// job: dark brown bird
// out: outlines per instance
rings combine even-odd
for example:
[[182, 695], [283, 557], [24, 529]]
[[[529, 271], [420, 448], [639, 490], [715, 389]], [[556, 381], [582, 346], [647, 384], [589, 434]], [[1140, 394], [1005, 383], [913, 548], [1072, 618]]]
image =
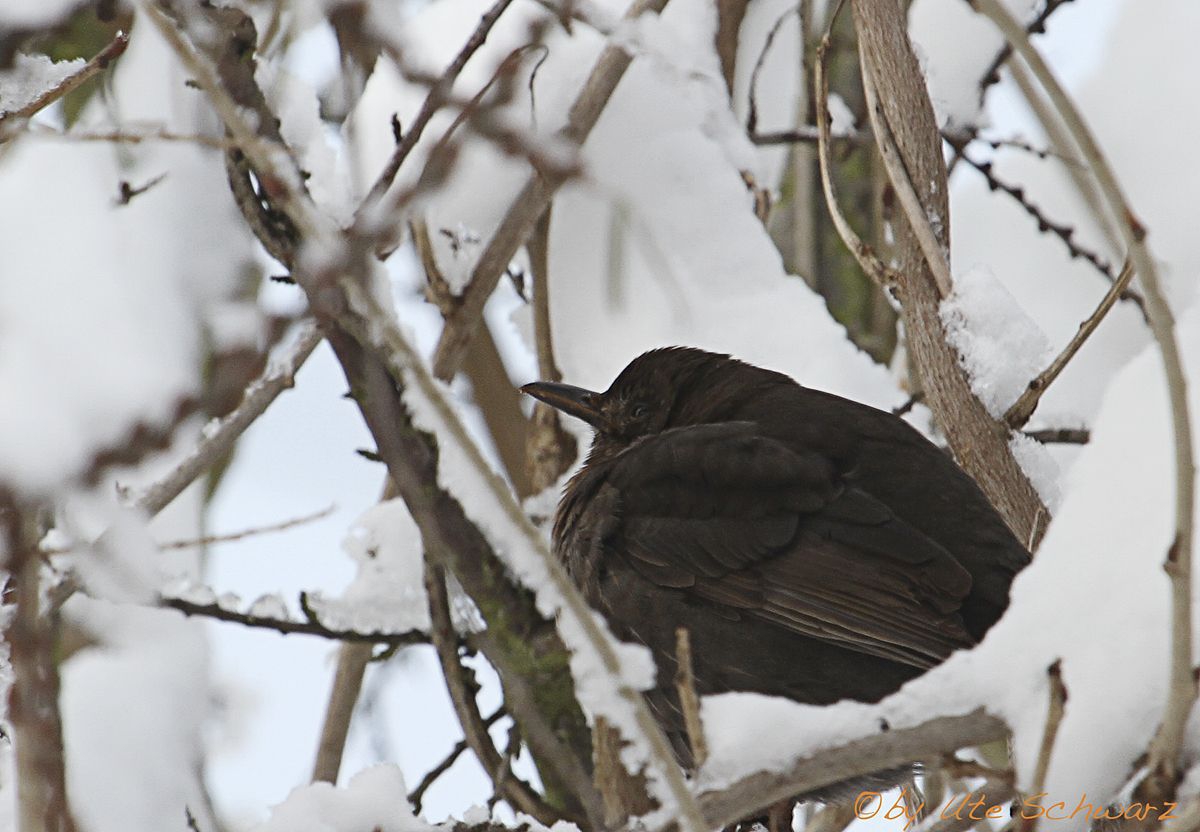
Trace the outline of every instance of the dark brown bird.
[[523, 386], [525, 392], [592, 425], [596, 434], [586, 463], [567, 485], [554, 524], [554, 548], [591, 605], [603, 613], [618, 637], [649, 646], [660, 670], [650, 701], [683, 760], [689, 757], [674, 687], [676, 627], [690, 632], [698, 694], [747, 690], [819, 705], [846, 699], [875, 702], [959, 649], [975, 644], [1007, 608], [1010, 582], [1030, 557], [975, 483], [947, 455], [895, 415], [800, 385], [787, 376], [698, 349], [676, 347], [650, 351], [633, 360], [604, 393], [544, 381]]

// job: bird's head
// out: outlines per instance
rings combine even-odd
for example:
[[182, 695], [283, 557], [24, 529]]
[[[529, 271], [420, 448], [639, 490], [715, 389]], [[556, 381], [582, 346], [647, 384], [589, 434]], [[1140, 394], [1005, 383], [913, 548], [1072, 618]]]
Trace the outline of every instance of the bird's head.
[[563, 412], [581, 419], [593, 427], [596, 432], [590, 459], [594, 461], [619, 452], [639, 438], [686, 425], [707, 424], [736, 419], [736, 409], [765, 382], [791, 381], [787, 377], [749, 365], [728, 356], [685, 347], [668, 347], [646, 352], [630, 362], [605, 392], [597, 392], [557, 382], [536, 382], [522, 386], [522, 391]]

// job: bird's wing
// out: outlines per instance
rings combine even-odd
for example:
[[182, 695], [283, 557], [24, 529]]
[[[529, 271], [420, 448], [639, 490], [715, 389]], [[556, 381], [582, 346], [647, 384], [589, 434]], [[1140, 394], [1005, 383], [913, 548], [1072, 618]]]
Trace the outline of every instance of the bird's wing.
[[616, 522], [608, 527], [602, 545], [608, 557], [624, 555], [639, 574], [660, 586], [675, 588], [726, 608], [772, 621], [783, 628], [916, 667], [931, 667], [957, 648], [972, 644], [957, 613], [972, 584], [969, 575], [949, 552], [901, 520], [884, 503], [844, 482], [830, 460], [818, 454], [797, 452], [772, 439], [757, 435], [751, 423], [725, 423], [679, 428], [640, 440], [616, 458], [605, 480], [619, 495]]

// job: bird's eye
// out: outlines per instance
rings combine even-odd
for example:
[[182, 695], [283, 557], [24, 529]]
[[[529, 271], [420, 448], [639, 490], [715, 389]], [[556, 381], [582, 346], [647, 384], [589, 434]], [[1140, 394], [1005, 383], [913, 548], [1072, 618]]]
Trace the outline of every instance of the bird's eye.
[[630, 417], [636, 419], [641, 418], [647, 415], [649, 411], [649, 407], [645, 404], [641, 403], [637, 403], [632, 406], [630, 410]]

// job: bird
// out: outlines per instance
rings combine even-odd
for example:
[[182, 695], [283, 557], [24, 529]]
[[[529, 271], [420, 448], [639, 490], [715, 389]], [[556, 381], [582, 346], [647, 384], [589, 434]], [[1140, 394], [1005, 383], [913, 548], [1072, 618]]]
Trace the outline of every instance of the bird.
[[736, 691], [786, 697], [805, 704], [824, 705], [847, 699], [875, 703], [957, 651], [977, 644], [1008, 607], [1010, 584], [1031, 557], [978, 486], [949, 455], [897, 415], [803, 385], [784, 374], [693, 347], [665, 347], [634, 357], [603, 393], [547, 380], [524, 385], [521, 391], [589, 425], [595, 433], [585, 462], [564, 487], [552, 527], [553, 550], [590, 606], [603, 615], [616, 638], [648, 647], [659, 671], [646, 699], [684, 766], [694, 764], [676, 684], [678, 627], [688, 630], [695, 692], [701, 696]]

